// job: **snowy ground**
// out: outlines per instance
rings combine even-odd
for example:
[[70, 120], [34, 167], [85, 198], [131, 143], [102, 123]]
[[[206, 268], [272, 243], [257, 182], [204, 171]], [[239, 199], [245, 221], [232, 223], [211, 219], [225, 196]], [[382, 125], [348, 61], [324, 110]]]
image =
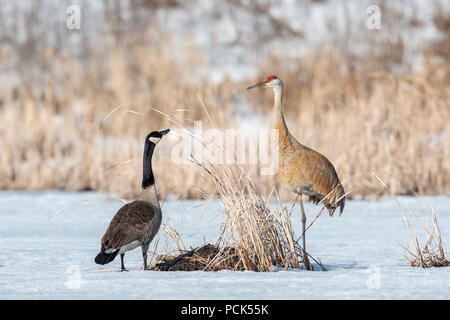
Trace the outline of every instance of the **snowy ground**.
[[[139, 270], [142, 265], [140, 249], [127, 253], [125, 260], [129, 272], [108, 271], [98, 272], [103, 269], [120, 268], [120, 259], [116, 259], [112, 264], [100, 267], [93, 260], [99, 249], [99, 241], [116, 210], [123, 204], [119, 201], [107, 200], [84, 201], [103, 197], [99, 193], [39, 192], [0, 192], [0, 299], [389, 299], [450, 299], [450, 268], [422, 269], [407, 267], [402, 245], [408, 245], [408, 236], [398, 208], [393, 199], [374, 202], [366, 201], [348, 201], [343, 216], [331, 218], [323, 215], [308, 232], [307, 243], [309, 252], [315, 257], [319, 257], [328, 268], [329, 272], [311, 271], [279, 271], [271, 273], [241, 272], [222, 271], [218, 272], [161, 272]], [[203, 239], [210, 240], [217, 236], [217, 226], [223, 219], [216, 205], [210, 207], [202, 218], [204, 202], [184, 201], [180, 202], [166, 202], [163, 207], [164, 220], [169, 219], [186, 240], [193, 246], [203, 244]], [[425, 202], [436, 210], [445, 243], [450, 244], [450, 197], [425, 197]], [[420, 199], [401, 197], [422, 217], [430, 216]], [[317, 208], [307, 203], [306, 209], [310, 220], [317, 212]], [[295, 229], [300, 231], [300, 220], [297, 213], [294, 222]]]

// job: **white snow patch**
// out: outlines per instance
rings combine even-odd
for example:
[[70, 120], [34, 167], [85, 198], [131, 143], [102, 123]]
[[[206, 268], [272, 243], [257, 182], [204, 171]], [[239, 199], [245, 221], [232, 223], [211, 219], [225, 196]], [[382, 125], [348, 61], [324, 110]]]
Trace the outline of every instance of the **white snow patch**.
[[[111, 200], [89, 201], [104, 196], [93, 192], [74, 193], [53, 191], [46, 192], [4, 191], [0, 194], [0, 299], [7, 299], [446, 299], [450, 298], [450, 268], [422, 269], [408, 267], [401, 245], [408, 245], [408, 235], [395, 201], [391, 199], [374, 202], [353, 200], [346, 203], [345, 211], [341, 217], [321, 216], [307, 233], [307, 248], [312, 255], [319, 258], [329, 268], [328, 272], [315, 271], [281, 270], [271, 273], [221, 271], [217, 272], [164, 272], [142, 271], [142, 258], [140, 250], [129, 251], [125, 256], [125, 266], [132, 271], [124, 273], [116, 271], [94, 272], [99, 270], [120, 269], [120, 258], [105, 266], [96, 265], [93, 260], [100, 248], [100, 240], [113, 216], [124, 203]], [[224, 219], [219, 203], [213, 203], [202, 218], [205, 202], [201, 201], [170, 202], [163, 203], [163, 221], [170, 220], [181, 234], [193, 247], [217, 237], [219, 225]], [[436, 210], [444, 242], [450, 244], [450, 197], [424, 197], [426, 202]], [[429, 216], [420, 199], [408, 197], [402, 197], [424, 221]], [[319, 208], [307, 202], [305, 210], [310, 221], [318, 213]], [[298, 207], [292, 217], [297, 236], [301, 229], [300, 215]], [[60, 209], [64, 211], [54, 215]]]

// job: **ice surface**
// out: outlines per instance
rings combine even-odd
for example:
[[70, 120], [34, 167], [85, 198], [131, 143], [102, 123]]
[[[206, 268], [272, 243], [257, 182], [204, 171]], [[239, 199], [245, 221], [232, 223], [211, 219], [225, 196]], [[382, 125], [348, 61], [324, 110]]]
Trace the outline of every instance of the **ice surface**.
[[[106, 196], [92, 192], [75, 193], [52, 191], [45, 192], [3, 191], [0, 195], [0, 299], [389, 299], [450, 299], [450, 268], [421, 269], [408, 267], [401, 245], [408, 245], [408, 234], [395, 201], [391, 199], [376, 201], [348, 201], [342, 217], [321, 216], [307, 233], [307, 250], [326, 265], [329, 271], [288, 271], [282, 270], [270, 273], [220, 271], [216, 272], [169, 272], [141, 271], [142, 261], [140, 248], [125, 255], [125, 264], [129, 272], [108, 271], [98, 272], [98, 270], [120, 269], [120, 258], [105, 266], [99, 266], [94, 263], [94, 258], [99, 249], [99, 242], [112, 217], [123, 203], [117, 200], [95, 200]], [[164, 221], [170, 221], [187, 241], [194, 247], [218, 236], [218, 226], [223, 220], [219, 203], [212, 204], [202, 216], [206, 202], [198, 201], [170, 201], [163, 204]], [[450, 197], [424, 197], [425, 202], [436, 210], [444, 242], [450, 244]], [[420, 199], [400, 196], [400, 201], [406, 201], [424, 220], [429, 214]], [[318, 208], [308, 203], [306, 209], [309, 221], [318, 213]], [[298, 206], [292, 219], [298, 234], [301, 227]], [[417, 230], [421, 234], [422, 230], [418, 225]]]

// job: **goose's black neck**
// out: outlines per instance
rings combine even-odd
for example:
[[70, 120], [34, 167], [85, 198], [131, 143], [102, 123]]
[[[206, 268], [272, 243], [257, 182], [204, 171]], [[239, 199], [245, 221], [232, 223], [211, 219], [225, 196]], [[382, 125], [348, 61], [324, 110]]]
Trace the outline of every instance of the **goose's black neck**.
[[151, 162], [153, 153], [155, 146], [155, 144], [147, 140], [145, 144], [143, 158], [143, 171], [142, 188], [145, 189], [150, 186], [153, 186], [155, 182], [153, 173], [152, 168], [152, 164]]

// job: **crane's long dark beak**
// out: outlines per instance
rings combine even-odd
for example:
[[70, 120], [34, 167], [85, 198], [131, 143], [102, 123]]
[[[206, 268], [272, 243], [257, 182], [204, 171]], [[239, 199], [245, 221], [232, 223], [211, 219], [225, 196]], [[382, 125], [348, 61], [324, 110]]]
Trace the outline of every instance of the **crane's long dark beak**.
[[160, 131], [160, 132], [162, 135], [163, 136], [170, 132], [170, 129], [168, 129], [164, 130]]
[[262, 81], [246, 88], [247, 90], [257, 87], [261, 87], [265, 86], [265, 85], [267, 82], [267, 80], [263, 80], [265, 81]]

